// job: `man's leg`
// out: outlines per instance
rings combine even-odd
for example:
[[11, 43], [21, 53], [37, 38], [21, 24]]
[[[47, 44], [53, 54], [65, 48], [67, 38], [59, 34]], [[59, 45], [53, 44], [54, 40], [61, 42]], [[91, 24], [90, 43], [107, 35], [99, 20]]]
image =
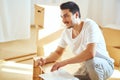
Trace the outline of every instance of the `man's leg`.
[[105, 80], [111, 76], [113, 72], [114, 68], [113, 70], [113, 65], [110, 65], [107, 60], [96, 57], [92, 59], [91, 59], [87, 61], [86, 60], [86, 65], [87, 71], [91, 80]]
[[85, 66], [85, 64], [80, 65], [82, 66], [77, 70], [78, 71], [74, 73], [74, 76], [81, 80], [90, 80], [89, 76], [86, 69], [87, 69]]

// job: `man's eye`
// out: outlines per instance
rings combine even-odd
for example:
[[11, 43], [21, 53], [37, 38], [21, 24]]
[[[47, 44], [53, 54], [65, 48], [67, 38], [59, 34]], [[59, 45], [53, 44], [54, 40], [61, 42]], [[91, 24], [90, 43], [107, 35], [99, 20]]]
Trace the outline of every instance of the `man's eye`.
[[60, 16], [63, 18], [69, 17], [69, 15], [62, 15], [64, 16]]

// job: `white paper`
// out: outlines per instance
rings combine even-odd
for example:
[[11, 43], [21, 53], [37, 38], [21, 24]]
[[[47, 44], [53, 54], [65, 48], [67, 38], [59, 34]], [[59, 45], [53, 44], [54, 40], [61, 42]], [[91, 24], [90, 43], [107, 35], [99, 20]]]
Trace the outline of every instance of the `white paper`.
[[56, 71], [43, 74], [39, 75], [39, 76], [45, 80], [80, 80], [69, 73], [61, 69], [58, 70], [56, 70]]

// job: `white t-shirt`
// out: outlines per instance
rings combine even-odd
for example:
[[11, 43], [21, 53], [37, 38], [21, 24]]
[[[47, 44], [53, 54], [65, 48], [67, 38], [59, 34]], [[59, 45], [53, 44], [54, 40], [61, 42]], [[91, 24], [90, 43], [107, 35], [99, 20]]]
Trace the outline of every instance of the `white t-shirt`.
[[74, 54], [79, 54], [84, 50], [85, 50], [88, 44], [91, 43], [96, 43], [96, 55], [94, 56], [98, 57], [105, 58], [110, 60], [113, 61], [109, 56], [108, 51], [107, 53], [105, 41], [101, 31], [99, 27], [93, 20], [89, 19], [85, 19], [83, 20], [84, 22], [82, 29], [80, 33], [77, 37], [73, 39], [72, 36], [72, 28], [70, 29], [65, 29], [62, 34], [61, 37], [60, 41], [59, 46], [65, 48], [67, 45], [70, 46], [71, 49]]

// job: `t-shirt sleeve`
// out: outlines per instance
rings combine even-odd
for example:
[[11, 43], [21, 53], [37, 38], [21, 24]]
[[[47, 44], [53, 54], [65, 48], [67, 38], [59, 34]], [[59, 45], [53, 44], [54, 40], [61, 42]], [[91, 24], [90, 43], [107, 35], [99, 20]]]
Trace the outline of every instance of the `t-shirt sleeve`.
[[65, 38], [65, 33], [64, 31], [61, 35], [60, 39], [59, 40], [58, 46], [63, 47], [61, 48], [66, 48], [67, 44], [65, 40], [66, 36]]
[[100, 29], [98, 25], [94, 23], [90, 23], [88, 27], [88, 31], [87, 29], [88, 35], [87, 40], [87, 44], [92, 43], [99, 43], [99, 42], [101, 35]]

